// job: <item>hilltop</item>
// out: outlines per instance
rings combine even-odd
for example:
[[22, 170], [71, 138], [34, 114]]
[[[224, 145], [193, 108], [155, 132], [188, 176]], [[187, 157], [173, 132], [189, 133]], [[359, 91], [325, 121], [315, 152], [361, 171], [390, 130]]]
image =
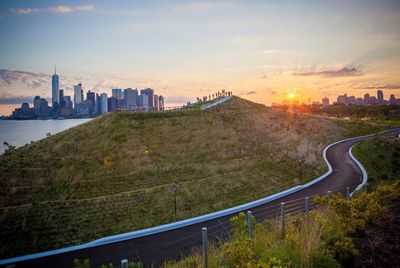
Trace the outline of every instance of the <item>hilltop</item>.
[[[369, 124], [346, 122], [320, 117], [283, 112], [233, 96], [230, 101], [208, 110], [173, 111], [158, 113], [118, 113], [108, 114], [77, 127], [9, 152], [0, 156], [1, 218], [1, 241], [11, 241], [1, 246], [0, 258], [8, 257], [82, 243], [105, 236], [153, 226], [218, 210], [260, 198], [314, 178], [327, 170], [320, 153], [327, 144], [345, 137], [381, 130]], [[177, 216], [174, 215], [174, 185], [176, 185], [177, 207]]]

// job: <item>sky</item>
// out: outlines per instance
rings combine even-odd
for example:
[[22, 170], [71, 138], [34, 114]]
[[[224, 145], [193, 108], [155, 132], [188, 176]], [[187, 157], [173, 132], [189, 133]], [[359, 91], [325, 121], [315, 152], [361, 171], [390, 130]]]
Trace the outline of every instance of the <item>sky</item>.
[[81, 82], [85, 91], [90, 90], [111, 94], [111, 88], [139, 88], [150, 87], [165, 98], [166, 106], [172, 106], [226, 89], [241, 97], [264, 104], [280, 103], [291, 95], [301, 102], [316, 101], [326, 96], [332, 101], [339, 95], [345, 93], [358, 96], [368, 93], [375, 95], [378, 88], [383, 89], [386, 99], [393, 93], [400, 99], [400, 1], [337, 0], [331, 1], [95, 1], [14, 1], [1, 0], [0, 5], [0, 114], [7, 115], [24, 101], [31, 103], [34, 96], [51, 98], [51, 78], [56, 63], [60, 80], [60, 87], [65, 90], [65, 95], [72, 95], [73, 85]]

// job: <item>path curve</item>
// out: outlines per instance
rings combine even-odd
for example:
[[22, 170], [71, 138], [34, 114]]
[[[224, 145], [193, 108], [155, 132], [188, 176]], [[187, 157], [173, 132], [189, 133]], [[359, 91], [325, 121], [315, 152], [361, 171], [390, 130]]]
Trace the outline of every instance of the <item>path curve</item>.
[[[303, 185], [297, 186], [277, 194], [239, 206], [225, 210], [174, 223], [114, 236], [102, 238], [88, 243], [76, 246], [8, 259], [0, 261], [0, 265], [13, 264], [17, 267], [73, 267], [72, 263], [75, 258], [82, 259], [90, 259], [93, 268], [111, 262], [118, 266], [121, 259], [141, 261], [148, 265], [153, 262], [161, 264], [165, 256], [178, 256], [184, 253], [183, 248], [188, 252], [189, 248], [200, 244], [200, 231], [203, 226], [213, 230], [213, 236], [222, 236], [225, 229], [229, 227], [229, 218], [240, 211], [253, 210], [255, 218], [266, 212], [272, 214], [268, 209], [283, 202], [289, 202], [324, 192], [342, 190], [348, 187], [353, 191], [366, 180], [366, 173], [362, 166], [351, 154], [351, 148], [360, 141], [371, 138], [374, 134], [347, 139], [331, 144], [324, 149], [323, 155], [329, 169], [327, 173], [312, 181]], [[400, 129], [384, 131], [384, 135], [396, 135], [400, 134]], [[179, 241], [187, 246], [178, 245], [175, 241]], [[259, 210], [260, 215], [256, 215]], [[170, 227], [175, 225], [175, 228]]]

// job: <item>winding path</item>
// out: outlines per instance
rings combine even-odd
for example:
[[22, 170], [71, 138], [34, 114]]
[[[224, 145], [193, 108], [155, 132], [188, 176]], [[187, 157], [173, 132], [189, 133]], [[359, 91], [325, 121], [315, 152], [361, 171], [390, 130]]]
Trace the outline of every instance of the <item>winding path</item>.
[[[126, 259], [140, 261], [146, 265], [153, 264], [157, 265], [162, 263], [165, 258], [178, 258], [189, 253], [192, 248], [199, 245], [201, 238], [200, 231], [202, 227], [208, 227], [209, 233], [209, 238], [217, 237], [222, 238], [227, 234], [226, 230], [229, 229], [229, 219], [240, 211], [252, 210], [257, 220], [276, 215], [276, 209], [282, 201], [289, 204], [295, 200], [301, 200], [307, 197], [331, 191], [343, 191], [348, 186], [352, 192], [363, 182], [362, 168], [352, 159], [350, 151], [355, 144], [374, 135], [368, 135], [340, 141], [329, 146], [324, 151], [324, 157], [329, 167], [329, 171], [315, 180], [304, 185], [294, 187], [283, 192], [237, 207], [166, 225], [100, 239], [82, 245], [4, 260], [0, 261], [1, 267], [12, 263], [16, 267], [73, 267], [72, 263], [75, 258], [82, 259], [90, 259], [93, 268], [111, 262], [118, 267], [121, 260]], [[385, 131], [383, 135], [396, 135], [400, 134], [400, 129]]]

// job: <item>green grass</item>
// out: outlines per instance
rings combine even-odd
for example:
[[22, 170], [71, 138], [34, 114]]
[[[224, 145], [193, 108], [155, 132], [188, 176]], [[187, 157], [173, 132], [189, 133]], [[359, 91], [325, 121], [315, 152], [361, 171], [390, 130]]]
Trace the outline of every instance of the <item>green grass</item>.
[[[0, 156], [0, 222], [1, 226], [0, 241], [11, 241], [0, 245], [0, 258], [4, 258], [83, 243], [101, 237], [158, 225], [222, 209], [257, 199], [315, 178], [327, 170], [320, 153], [327, 144], [348, 136], [376, 132], [383, 127], [361, 123], [341, 122], [324, 118], [287, 113], [234, 97], [230, 101], [208, 110], [173, 111], [160, 113], [120, 113], [108, 114], [79, 126], [17, 149]], [[177, 182], [177, 217], [174, 216], [174, 202], [173, 185]], [[302, 177], [299, 179], [300, 160]]]
[[390, 179], [400, 179], [400, 139], [396, 137], [377, 136], [372, 139], [364, 141], [354, 147], [353, 152], [356, 157], [366, 169], [368, 174], [368, 184], [375, 184], [384, 182]]

